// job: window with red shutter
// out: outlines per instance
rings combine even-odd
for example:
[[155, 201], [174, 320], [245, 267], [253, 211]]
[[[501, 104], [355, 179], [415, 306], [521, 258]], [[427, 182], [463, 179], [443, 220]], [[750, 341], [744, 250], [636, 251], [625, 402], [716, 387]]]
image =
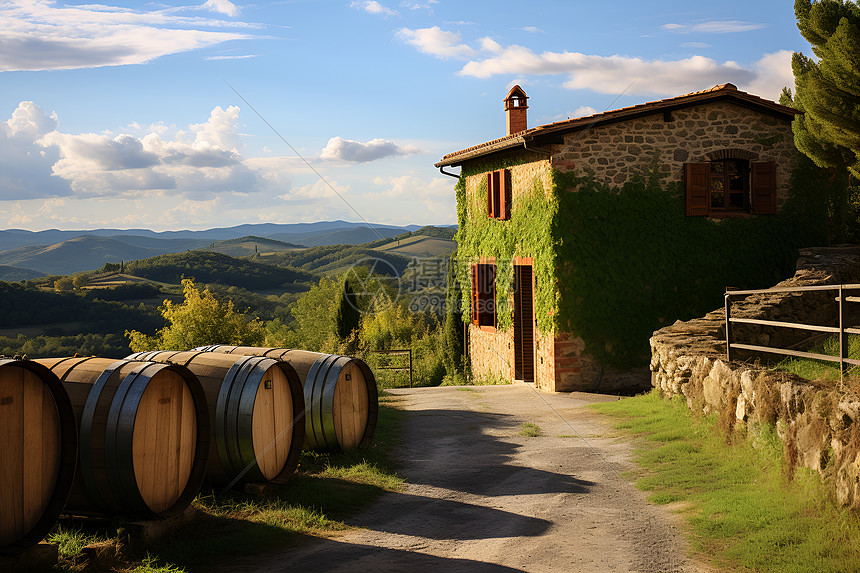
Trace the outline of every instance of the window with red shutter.
[[487, 173], [487, 212], [489, 217], [504, 220], [510, 218], [511, 195], [510, 176], [510, 172], [506, 169], [501, 169]]
[[496, 327], [495, 299], [495, 279], [496, 269], [494, 264], [476, 264], [472, 266], [472, 323], [478, 326]]
[[771, 162], [751, 163], [746, 159], [736, 158], [723, 158], [708, 162], [692, 163], [685, 163], [685, 212], [687, 216], [729, 216], [734, 213], [772, 214], [776, 212], [775, 164]]

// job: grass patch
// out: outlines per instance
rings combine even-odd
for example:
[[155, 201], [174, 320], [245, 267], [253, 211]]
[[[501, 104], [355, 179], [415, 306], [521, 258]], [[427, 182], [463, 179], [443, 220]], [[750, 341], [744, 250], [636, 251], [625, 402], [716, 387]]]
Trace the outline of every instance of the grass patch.
[[171, 564], [159, 565], [157, 559], [148, 554], [142, 561], [141, 564], [132, 569], [132, 573], [185, 573], [185, 569]]
[[536, 437], [541, 436], [542, 432], [541, 428], [537, 425], [533, 423], [529, 422], [524, 422], [520, 427], [519, 435], [527, 437]]
[[[133, 550], [123, 551], [113, 568], [138, 573], [175, 573], [208, 569], [211, 565], [229, 559], [284, 547], [297, 542], [306, 535], [324, 535], [349, 528], [342, 520], [366, 506], [386, 491], [398, 491], [404, 481], [394, 473], [390, 452], [399, 442], [399, 429], [404, 413], [393, 406], [396, 400], [382, 395], [373, 443], [368, 449], [331, 453], [303, 452], [296, 473], [287, 484], [269, 489], [264, 497], [255, 497], [238, 491], [201, 493], [193, 504], [198, 513], [193, 522], [166, 539], [147, 546], [145, 554]], [[61, 526], [49, 536], [61, 544], [61, 571], [81, 571], [77, 557], [85, 545], [99, 541], [114, 541], [123, 548], [122, 531], [105, 534]]]
[[[790, 372], [809, 380], [836, 381], [840, 380], [840, 367], [838, 362], [832, 362], [803, 358], [788, 357], [782, 360], [773, 367], [776, 370]], [[823, 340], [806, 351], [836, 357], [840, 356], [839, 340], [838, 336], [832, 336]], [[848, 353], [847, 358], [860, 359], [860, 335], [848, 335]], [[860, 376], [860, 367], [855, 366], [848, 369], [846, 375], [856, 378]]]
[[616, 426], [637, 436], [636, 461], [643, 468], [635, 483], [640, 489], [650, 492], [649, 501], [659, 504], [683, 502], [685, 516], [691, 525], [690, 534], [694, 549], [710, 557], [719, 568], [731, 571], [793, 572], [856, 572], [860, 556], [860, 520], [851, 511], [838, 507], [830, 500], [817, 474], [798, 470], [790, 482], [786, 476], [781, 445], [773, 429], [764, 428], [748, 439], [735, 439], [730, 446], [712, 418], [695, 419], [681, 398], [667, 400], [653, 393], [590, 406], [596, 410], [618, 419]]
[[86, 545], [108, 541], [109, 536], [106, 532], [97, 530], [85, 531], [60, 522], [46, 538], [48, 542], [58, 544], [58, 550], [60, 557], [73, 557], [80, 554]]

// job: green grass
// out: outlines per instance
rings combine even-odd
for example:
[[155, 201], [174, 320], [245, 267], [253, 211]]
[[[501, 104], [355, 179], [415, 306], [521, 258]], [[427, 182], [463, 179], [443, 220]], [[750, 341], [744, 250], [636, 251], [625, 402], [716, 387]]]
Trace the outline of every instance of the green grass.
[[[773, 369], [790, 372], [809, 380], [836, 381], [840, 380], [840, 367], [838, 362], [823, 361], [805, 358], [789, 358], [784, 359], [775, 365]], [[840, 353], [838, 336], [831, 336], [816, 344], [806, 351], [814, 353], [838, 357]], [[848, 335], [848, 358], [860, 359], [860, 336], [854, 335]], [[848, 376], [856, 377], [860, 376], [860, 367], [850, 367], [847, 372]]]
[[140, 565], [132, 569], [132, 573], [185, 573], [185, 569], [171, 564], [159, 565], [157, 559], [148, 554], [142, 561]]
[[658, 504], [678, 503], [690, 526], [690, 537], [695, 550], [711, 559], [721, 570], [801, 573], [814, 571], [820, 573], [857, 571], [860, 560], [860, 519], [850, 511], [836, 506], [829, 498], [817, 474], [803, 470], [796, 472], [791, 482], [786, 476], [781, 445], [773, 430], [765, 428], [745, 439], [738, 434], [729, 439], [717, 429], [713, 418], [694, 419], [682, 399], [667, 400], [653, 393], [591, 406], [595, 410], [617, 418], [617, 427], [638, 437], [635, 458], [642, 469], [636, 482], [638, 488], [650, 492], [649, 501]]
[[541, 428], [537, 425], [533, 423], [529, 422], [524, 422], [520, 427], [519, 435], [527, 437], [536, 437], [541, 436], [542, 432]]
[[106, 541], [110, 538], [105, 532], [96, 530], [94, 531], [84, 531], [61, 523], [55, 527], [53, 531], [47, 536], [46, 541], [51, 543], [58, 544], [58, 552], [61, 557], [69, 557], [79, 555], [84, 547], [91, 544]]
[[[259, 497], [236, 491], [201, 493], [192, 505], [199, 511], [193, 522], [169, 537], [147, 546], [144, 555], [127, 549], [118, 559], [120, 568], [137, 573], [176, 573], [184, 571], [206, 571], [212, 564], [244, 555], [249, 555], [295, 544], [307, 535], [323, 535], [348, 529], [343, 520], [369, 504], [384, 492], [401, 490], [403, 480], [394, 473], [389, 453], [399, 440], [399, 426], [404, 413], [391, 405], [394, 400], [384, 395], [380, 400], [379, 415], [373, 442], [369, 449], [330, 453], [303, 452], [296, 473], [287, 484], [270, 488]], [[122, 532], [100, 537], [84, 529], [76, 530], [63, 527], [50, 534], [61, 544], [62, 568], [67, 571], [79, 571], [76, 558], [87, 543], [114, 539], [122, 547]]]

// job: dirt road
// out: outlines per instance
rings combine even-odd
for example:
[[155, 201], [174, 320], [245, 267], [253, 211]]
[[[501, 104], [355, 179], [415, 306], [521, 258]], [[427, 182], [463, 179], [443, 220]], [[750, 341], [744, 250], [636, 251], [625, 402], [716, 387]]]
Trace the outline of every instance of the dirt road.
[[[349, 522], [362, 528], [324, 539], [314, 540], [285, 552], [230, 564], [225, 570], [237, 571], [388, 572], [497, 572], [510, 571], [547, 572], [695, 572], [701, 570], [685, 557], [686, 547], [672, 515], [664, 508], [645, 503], [646, 496], [620, 475], [633, 467], [629, 461], [630, 445], [616, 438], [607, 423], [583, 406], [615, 397], [586, 394], [544, 394], [524, 385], [459, 388], [447, 387], [392, 391], [398, 406], [411, 412], [404, 423], [404, 444], [398, 451], [399, 473], [408, 480], [403, 492], [386, 494], [369, 509]], [[535, 423], [542, 430], [539, 437], [520, 436], [523, 422]]]

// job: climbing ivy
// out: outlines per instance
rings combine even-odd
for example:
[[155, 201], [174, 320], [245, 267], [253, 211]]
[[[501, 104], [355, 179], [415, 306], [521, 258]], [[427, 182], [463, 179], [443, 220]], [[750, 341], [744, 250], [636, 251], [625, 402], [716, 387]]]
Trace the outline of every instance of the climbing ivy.
[[[803, 158], [792, 177], [790, 197], [778, 216], [716, 219], [685, 216], [682, 183], [662, 181], [656, 169], [632, 178], [619, 188], [598, 183], [592, 175], [551, 171], [552, 188], [547, 191], [537, 176], [528, 189], [516, 191], [510, 221], [499, 221], [480, 215], [485, 212], [486, 182], [473, 193], [466, 194], [466, 177], [517, 163], [513, 162], [476, 165], [463, 169], [457, 188], [459, 230], [457, 236], [459, 259], [457, 279], [469, 293], [469, 263], [482, 257], [497, 257], [497, 326], [504, 331], [512, 325], [511, 292], [513, 286], [512, 257], [534, 257], [536, 322], [542, 333], [555, 330], [575, 333], [585, 341], [585, 352], [607, 364], [626, 367], [647, 363], [648, 341], [653, 331], [676, 320], [687, 320], [720, 307], [726, 286], [763, 289], [793, 274], [798, 248], [827, 242], [828, 210], [816, 204], [815, 193], [833, 193], [843, 182], [828, 181], [822, 171]], [[463, 321], [470, 319], [470, 298], [462, 297]]]
[[[482, 181], [475, 192], [467, 197], [464, 180], [470, 175], [516, 165], [513, 161], [464, 168], [457, 186], [459, 231], [457, 237], [459, 266], [458, 281], [465, 286], [462, 292], [470, 292], [470, 267], [481, 257], [496, 257], [496, 300], [497, 328], [505, 330], [512, 325], [512, 308], [510, 302], [514, 278], [513, 258], [518, 257], [533, 257], [533, 270], [536, 285], [551, 285], [555, 283], [555, 251], [553, 247], [553, 235], [546, 231], [552, 228], [557, 212], [558, 201], [552, 188], [549, 197], [541, 180], [536, 177], [527, 191], [514, 194], [510, 220], [498, 220], [480, 215], [486, 213], [486, 181]], [[555, 305], [555, 289], [538, 287], [535, 293], [535, 306], [545, 311], [537, 315], [538, 328], [548, 332], [553, 328], [553, 316]], [[471, 298], [463, 296], [462, 303], [463, 320], [470, 320]], [[467, 215], [468, 211], [474, 214], [470, 219]]]

